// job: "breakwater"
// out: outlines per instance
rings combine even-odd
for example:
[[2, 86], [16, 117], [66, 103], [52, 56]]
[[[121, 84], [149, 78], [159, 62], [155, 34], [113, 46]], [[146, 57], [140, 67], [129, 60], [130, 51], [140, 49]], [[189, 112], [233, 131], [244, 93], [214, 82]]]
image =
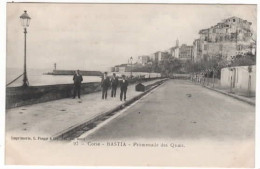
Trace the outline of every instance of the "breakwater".
[[[50, 72], [44, 74], [51, 75], [73, 75], [75, 74], [75, 70], [53, 70], [53, 72]], [[82, 71], [84, 70], [80, 71], [80, 74], [84, 76], [102, 76], [102, 72], [98, 71]]]

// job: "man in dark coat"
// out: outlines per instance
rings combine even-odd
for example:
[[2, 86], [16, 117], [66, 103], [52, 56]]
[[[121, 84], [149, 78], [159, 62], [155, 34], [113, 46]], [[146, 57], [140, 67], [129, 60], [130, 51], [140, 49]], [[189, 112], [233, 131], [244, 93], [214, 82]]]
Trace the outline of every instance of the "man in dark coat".
[[81, 75], [79, 70], [78, 69], [75, 73], [75, 74], [73, 78], [74, 83], [74, 87], [73, 100], [76, 96], [77, 94], [79, 99], [80, 97], [81, 83], [83, 80], [82, 75]]
[[120, 83], [120, 90], [121, 88], [120, 97], [121, 102], [123, 98], [124, 96], [124, 101], [126, 101], [126, 96], [128, 84], [128, 82], [125, 77], [125, 75], [122, 75], [122, 79]]
[[112, 88], [111, 93], [111, 97], [116, 97], [116, 92], [118, 84], [118, 78], [117, 78], [115, 73], [113, 73], [113, 77], [111, 79], [111, 86]]
[[102, 99], [107, 99], [107, 91], [110, 86], [110, 80], [108, 76], [107, 77], [107, 73], [106, 71], [102, 77], [101, 83], [102, 91]]

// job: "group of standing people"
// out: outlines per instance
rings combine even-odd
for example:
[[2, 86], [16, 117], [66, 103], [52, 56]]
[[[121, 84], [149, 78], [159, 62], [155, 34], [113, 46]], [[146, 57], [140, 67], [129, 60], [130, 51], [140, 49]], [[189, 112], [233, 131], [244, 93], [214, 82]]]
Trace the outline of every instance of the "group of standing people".
[[101, 83], [102, 91], [102, 99], [107, 99], [107, 92], [110, 87], [111, 87], [111, 97], [116, 97], [116, 92], [119, 84], [120, 88], [120, 100], [122, 101], [123, 99], [126, 100], [126, 96], [128, 84], [128, 80], [127, 82], [125, 75], [122, 75], [122, 80], [120, 81], [119, 82], [118, 78], [114, 72], [113, 75], [111, 78], [111, 80], [108, 76], [106, 71], [102, 77]]
[[[128, 84], [128, 82], [126, 79], [125, 75], [122, 75], [122, 80], [120, 81], [119, 82], [118, 78], [114, 72], [113, 75], [111, 78], [108, 77], [107, 72], [105, 72], [102, 77], [101, 83], [102, 91], [102, 99], [107, 99], [107, 93], [109, 88], [111, 87], [111, 97], [116, 97], [116, 92], [119, 85], [120, 87], [120, 100], [126, 100], [126, 96]], [[78, 69], [75, 73], [74, 77], [73, 75], [74, 86], [73, 95], [73, 100], [78, 94], [78, 98], [80, 98], [81, 82], [82, 84], [83, 78], [81, 74], [80, 73]]]

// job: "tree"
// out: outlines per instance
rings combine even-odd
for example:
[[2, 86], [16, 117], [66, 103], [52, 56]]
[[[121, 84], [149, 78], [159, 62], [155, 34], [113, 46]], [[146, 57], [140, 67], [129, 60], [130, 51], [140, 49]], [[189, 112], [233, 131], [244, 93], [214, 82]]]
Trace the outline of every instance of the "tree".
[[256, 56], [250, 53], [248, 53], [244, 55], [238, 55], [232, 60], [231, 65], [232, 66], [246, 66], [255, 65], [256, 63]]

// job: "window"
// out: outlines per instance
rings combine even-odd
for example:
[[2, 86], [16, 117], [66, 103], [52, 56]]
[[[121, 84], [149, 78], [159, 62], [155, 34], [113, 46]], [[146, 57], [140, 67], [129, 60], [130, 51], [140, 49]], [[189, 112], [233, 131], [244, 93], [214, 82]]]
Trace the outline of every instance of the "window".
[[233, 41], [236, 37], [236, 34], [235, 33], [231, 33], [231, 38]]
[[235, 18], [234, 20], [233, 18], [233, 22], [236, 22]]
[[204, 48], [205, 51], [206, 49], [207, 51], [208, 47], [205, 43]]
[[237, 50], [241, 51], [243, 48], [243, 46], [241, 45], [237, 45]]

